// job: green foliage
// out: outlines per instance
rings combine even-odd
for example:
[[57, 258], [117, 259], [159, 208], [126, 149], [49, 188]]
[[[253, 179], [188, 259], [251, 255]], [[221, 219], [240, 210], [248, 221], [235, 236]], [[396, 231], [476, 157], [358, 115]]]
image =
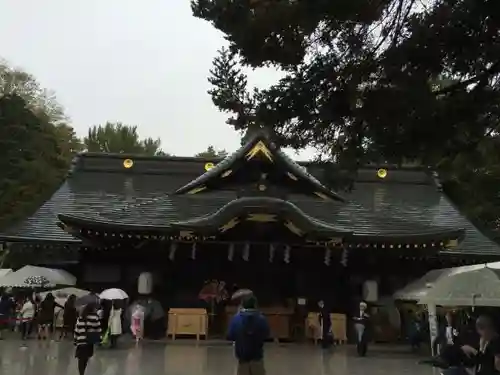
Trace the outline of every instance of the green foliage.
[[65, 160], [71, 160], [76, 153], [83, 151], [83, 143], [77, 135], [72, 127], [65, 123], [58, 123], [54, 128], [56, 135], [59, 140], [60, 147], [62, 155]]
[[[498, 134], [484, 139], [473, 153], [473, 154], [466, 157], [462, 155], [457, 157], [443, 160], [442, 164], [453, 163], [453, 165], [443, 165], [441, 169], [451, 171], [445, 176], [445, 182], [444, 186], [445, 190], [457, 204], [483, 227], [495, 230], [500, 230], [500, 151], [500, 137]], [[498, 236], [500, 240], [500, 233]]]
[[30, 74], [24, 71], [10, 67], [5, 63], [0, 63], [0, 95], [17, 94], [26, 101], [28, 107], [37, 114], [47, 116], [50, 122], [54, 124], [64, 123], [67, 120], [62, 107], [57, 101], [54, 93], [46, 89], [42, 88], [35, 78]]
[[195, 155], [195, 157], [208, 158], [223, 158], [227, 156], [228, 154], [226, 150], [216, 150], [214, 146], [210, 145], [206, 150]]
[[137, 131], [137, 126], [124, 125], [121, 123], [112, 123], [108, 122], [104, 125], [94, 126], [89, 129], [87, 137], [84, 138], [84, 144], [87, 151], [92, 152], [125, 153], [151, 155], [166, 155], [160, 148], [161, 144], [160, 139], [156, 139], [148, 138], [141, 140]]
[[[500, 13], [494, 0], [435, 0], [428, 2], [409, 0], [306, 0], [284, 1], [262, 0], [233, 1], [221, 0], [192, 0], [193, 15], [210, 22], [225, 35], [230, 49], [223, 49], [215, 60], [209, 81], [214, 85], [210, 91], [214, 104], [224, 111], [232, 113], [229, 123], [240, 131], [255, 123], [274, 129], [283, 145], [298, 148], [310, 145], [352, 171], [367, 160], [397, 162], [406, 158], [420, 160], [425, 164], [437, 168], [455, 185], [464, 185], [461, 200], [468, 199], [467, 192], [475, 192], [478, 215], [491, 223], [491, 216], [499, 217], [500, 211], [486, 213], [494, 198], [487, 185], [496, 183], [497, 169], [483, 151], [485, 144], [496, 146], [500, 111]], [[269, 65], [279, 67], [285, 76], [268, 89], [249, 92], [241, 66], [259, 67]]]
[[[208, 20], [224, 33], [230, 44], [229, 51], [223, 49], [215, 61], [210, 81], [214, 86], [210, 93], [216, 105], [223, 110], [236, 113], [236, 119], [231, 123], [241, 130], [253, 122], [274, 127], [290, 146], [299, 148], [311, 144], [327, 154], [347, 153], [351, 158], [361, 160], [369, 143], [384, 159], [417, 158], [436, 164], [446, 153], [476, 147], [493, 123], [485, 117], [496, 113], [499, 101], [495, 79], [500, 71], [496, 13], [490, 0], [433, 1], [426, 9], [418, 2], [407, 0], [361, 0], [255, 1], [196, 0], [191, 3], [195, 16]], [[254, 67], [272, 64], [279, 66], [286, 76], [270, 88], [250, 95], [246, 90], [246, 78], [238, 69], [238, 63]], [[432, 83], [444, 76], [453, 78], [456, 83], [436, 91]]]
[[30, 213], [34, 208], [39, 206], [60, 183], [69, 167], [70, 159], [62, 150], [61, 141], [56, 129], [48, 120], [47, 116], [36, 115], [21, 96], [14, 94], [9, 94], [0, 97], [0, 206], [0, 227], [11, 225], [16, 220]]
[[13, 226], [16, 221], [29, 215], [41, 205], [50, 196], [63, 180], [70, 166], [74, 153], [81, 149], [81, 144], [71, 127], [67, 124], [63, 109], [50, 91], [43, 89], [33, 76], [21, 70], [10, 68], [6, 63], [0, 63], [0, 228]]

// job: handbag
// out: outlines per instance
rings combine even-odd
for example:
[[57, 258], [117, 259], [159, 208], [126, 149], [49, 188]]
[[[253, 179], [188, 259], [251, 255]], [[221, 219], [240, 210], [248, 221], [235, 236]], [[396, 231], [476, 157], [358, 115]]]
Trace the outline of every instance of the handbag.
[[109, 326], [102, 338], [100, 342], [101, 346], [106, 347], [108, 347], [110, 343], [110, 328]]
[[101, 342], [100, 332], [90, 332], [88, 329], [87, 322], [86, 320], [85, 325], [86, 343], [90, 345], [95, 345]]

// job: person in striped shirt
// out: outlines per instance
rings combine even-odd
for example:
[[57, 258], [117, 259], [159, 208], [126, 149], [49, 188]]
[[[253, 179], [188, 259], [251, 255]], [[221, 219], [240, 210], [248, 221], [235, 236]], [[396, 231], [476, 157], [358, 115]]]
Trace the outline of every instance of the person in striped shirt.
[[74, 342], [76, 347], [75, 356], [78, 361], [78, 365], [79, 375], [84, 375], [89, 359], [94, 355], [94, 346], [100, 342], [101, 326], [99, 318], [96, 311], [96, 304], [88, 304], [83, 309], [76, 323], [74, 334]]

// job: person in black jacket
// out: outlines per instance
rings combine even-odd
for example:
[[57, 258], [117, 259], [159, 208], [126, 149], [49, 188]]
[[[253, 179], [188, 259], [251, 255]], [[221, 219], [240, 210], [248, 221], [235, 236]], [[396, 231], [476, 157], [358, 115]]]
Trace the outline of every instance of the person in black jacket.
[[479, 343], [474, 346], [464, 345], [461, 348], [462, 352], [465, 353], [468, 359], [472, 360], [474, 368], [474, 373], [477, 375], [500, 375], [500, 336], [497, 331], [494, 320], [490, 316], [482, 315], [476, 321], [476, 327], [479, 338]]
[[319, 317], [319, 321], [321, 332], [321, 344], [323, 349], [328, 349], [333, 342], [332, 325], [331, 320], [330, 311], [325, 305], [324, 301], [320, 300], [318, 303], [319, 309], [320, 309], [318, 319]]
[[269, 339], [270, 329], [267, 320], [257, 309], [257, 299], [252, 295], [243, 299], [240, 310], [232, 319], [229, 326], [228, 339], [234, 342], [235, 348], [235, 355], [238, 360], [238, 364], [237, 375], [265, 375], [265, 369], [263, 359], [264, 350], [263, 348], [265, 340]]
[[439, 353], [443, 351], [446, 346], [460, 345], [459, 328], [455, 322], [454, 316], [451, 312], [447, 312], [444, 321], [440, 322], [438, 329], [438, 333], [437, 337], [433, 340], [432, 347], [433, 353]]
[[364, 302], [359, 303], [359, 312], [353, 317], [356, 335], [357, 351], [358, 355], [362, 357], [366, 356], [368, 347], [368, 334], [369, 316], [366, 312], [367, 308], [367, 304]]

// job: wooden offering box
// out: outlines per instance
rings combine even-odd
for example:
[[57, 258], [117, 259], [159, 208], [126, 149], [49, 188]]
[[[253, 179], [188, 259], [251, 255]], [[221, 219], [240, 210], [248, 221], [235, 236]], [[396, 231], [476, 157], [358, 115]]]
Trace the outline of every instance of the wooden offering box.
[[[276, 341], [281, 339], [286, 340], [290, 339], [290, 324], [291, 318], [293, 314], [293, 310], [286, 308], [276, 307], [274, 308], [260, 308], [259, 311], [264, 314], [268, 321], [270, 328], [270, 334], [272, 339]], [[226, 306], [226, 311], [227, 327], [231, 319], [237, 312], [238, 308], [234, 306]]]
[[208, 317], [206, 309], [200, 308], [173, 308], [169, 310], [168, 317], [168, 324], [167, 335], [171, 336], [174, 341], [177, 335], [185, 335], [196, 336], [197, 341], [202, 336], [206, 337], [208, 328]]
[[[332, 313], [330, 316], [332, 324], [331, 331], [336, 342], [343, 343], [347, 342], [347, 320], [346, 315], [342, 314], [336, 314]], [[307, 334], [307, 338], [312, 339], [316, 342], [321, 338], [321, 332], [319, 318], [319, 313], [310, 312], [306, 320]]]

